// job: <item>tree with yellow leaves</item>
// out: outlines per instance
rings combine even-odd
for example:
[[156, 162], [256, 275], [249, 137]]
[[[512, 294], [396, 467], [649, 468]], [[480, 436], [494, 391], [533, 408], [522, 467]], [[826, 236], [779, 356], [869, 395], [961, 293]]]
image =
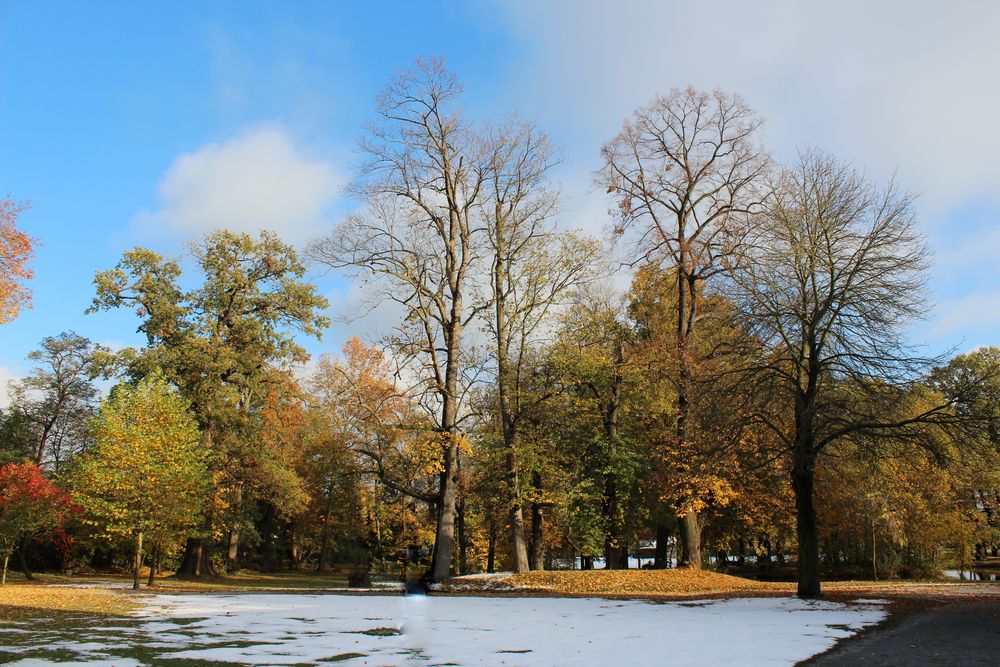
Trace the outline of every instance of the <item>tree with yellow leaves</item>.
[[[167, 540], [178, 536], [195, 525], [207, 490], [205, 451], [201, 446], [197, 424], [188, 412], [189, 405], [163, 379], [154, 377], [135, 384], [119, 384], [102, 404], [91, 425], [95, 444], [78, 458], [72, 478], [74, 499], [84, 510], [84, 521], [109, 539], [126, 538], [134, 544], [133, 587], [138, 589], [144, 536], [152, 539], [155, 549]], [[153, 580], [155, 566], [150, 573], [150, 585]]]

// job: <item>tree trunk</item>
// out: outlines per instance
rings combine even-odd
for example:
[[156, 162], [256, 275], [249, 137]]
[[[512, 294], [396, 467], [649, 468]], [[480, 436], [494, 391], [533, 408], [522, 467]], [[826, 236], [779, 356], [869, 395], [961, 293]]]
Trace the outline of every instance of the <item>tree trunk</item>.
[[240, 517], [243, 509], [243, 504], [242, 483], [237, 483], [234, 489], [233, 508], [235, 515], [231, 529], [227, 537], [225, 570], [231, 572], [237, 569], [238, 548], [240, 535], [241, 523]]
[[[615, 370], [604, 412], [604, 428], [606, 443], [608, 450], [608, 469], [604, 476], [603, 502], [602, 507], [605, 526], [605, 537], [604, 552], [606, 569], [622, 569], [623, 565], [622, 553], [623, 547], [623, 540], [618, 493], [618, 478], [615, 472], [617, 461], [618, 429], [618, 417], [623, 379], [618, 371], [624, 364], [624, 347], [620, 340], [615, 351]], [[624, 568], [628, 563], [627, 554], [624, 559]]]
[[465, 504], [464, 499], [458, 502], [456, 510], [456, 525], [458, 544], [458, 563], [459, 573], [463, 575], [468, 573], [467, 558], [467, 553], [468, 545], [465, 518]]
[[654, 568], [659, 569], [665, 569], [670, 567], [668, 550], [670, 538], [672, 532], [668, 526], [661, 524], [656, 528], [656, 539], [654, 555]]
[[142, 561], [142, 553], [143, 535], [142, 531], [139, 531], [136, 537], [133, 564], [133, 589], [138, 590], [140, 586], [139, 580]]
[[692, 569], [700, 569], [702, 565], [701, 548], [701, 528], [699, 516], [696, 512], [690, 512], [682, 517], [681, 524], [681, 530], [683, 537], [681, 542], [682, 546], [682, 552], [679, 566], [686, 567]]
[[155, 542], [150, 554], [149, 565], [149, 573], [147, 581], [147, 586], [151, 588], [154, 584], [159, 562], [160, 547], [159, 542]]
[[[441, 430], [449, 438], [444, 448], [443, 470], [440, 476], [436, 521], [435, 540], [429, 578], [435, 582], [445, 581], [450, 577], [455, 538], [455, 517], [459, 485], [458, 441], [459, 434], [458, 421], [460, 339], [462, 331], [463, 305], [460, 284], [451, 283], [452, 298], [448, 325], [445, 332], [446, 364], [442, 397]], [[452, 239], [456, 238], [459, 225], [458, 214], [453, 212], [451, 216]]]
[[4, 556], [2, 576], [0, 579], [0, 585], [6, 585], [7, 574], [10, 554], [8, 551]]
[[[531, 509], [531, 530], [529, 556], [529, 565], [532, 570], [541, 571], [545, 569], [545, 550], [543, 529], [544, 525], [543, 507], [540, 503], [534, 502]], [[532, 477], [532, 483], [536, 491], [540, 492], [542, 485], [541, 475], [536, 471]]]
[[488, 573], [493, 573], [495, 570], [495, 562], [497, 535], [497, 533], [495, 522], [492, 518], [489, 520], [488, 535], [487, 565], [486, 569]]
[[230, 531], [227, 537], [227, 548], [226, 552], [227, 570], [231, 572], [235, 571], [238, 567], [237, 559], [238, 555], [238, 548], [240, 532], [237, 524]]
[[528, 551], [526, 541], [517, 462], [518, 422], [517, 392], [516, 379], [510, 371], [508, 324], [506, 307], [508, 259], [505, 249], [506, 232], [504, 228], [504, 218], [498, 210], [495, 222], [497, 226], [494, 235], [495, 249], [493, 285], [497, 364], [497, 384], [500, 418], [505, 458], [511, 544], [512, 568], [515, 574], [529, 570]]
[[26, 536], [22, 540], [20, 544], [19, 555], [19, 560], [21, 568], [26, 580], [29, 581], [35, 580], [27, 562], [27, 550], [30, 540], [30, 538]]
[[[452, 441], [445, 449], [444, 471], [440, 474], [440, 500], [437, 513], [435, 540], [430, 576], [432, 581], [439, 582], [447, 580], [451, 572], [451, 562], [455, 539], [455, 513], [457, 502], [458, 483], [457, 456], [457, 445]], [[454, 436], [457, 430], [453, 429], [449, 432]]]
[[798, 446], [795, 452], [792, 475], [792, 482], [796, 503], [797, 519], [798, 561], [798, 596], [804, 598], [818, 598], [821, 594], [819, 560], [819, 547], [817, 518], [814, 504], [815, 456], [808, 447]]
[[512, 554], [512, 568], [514, 572], [526, 572], [529, 568], [529, 560], [528, 547], [525, 533], [522, 506], [518, 499], [511, 508], [510, 515], [510, 521]]
[[319, 572], [325, 572], [329, 569], [327, 562], [329, 547], [330, 517], [333, 504], [333, 483], [327, 485], [322, 525], [321, 540], [317, 570]]
[[194, 577], [205, 576], [212, 576], [216, 574], [210, 560], [211, 550], [211, 538], [188, 538], [185, 548], [185, 553], [178, 574]]

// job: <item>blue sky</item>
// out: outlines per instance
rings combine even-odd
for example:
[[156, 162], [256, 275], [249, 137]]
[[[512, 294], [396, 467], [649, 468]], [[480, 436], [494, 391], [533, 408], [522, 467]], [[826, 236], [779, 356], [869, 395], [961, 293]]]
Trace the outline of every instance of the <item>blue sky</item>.
[[[881, 180], [895, 170], [902, 187], [920, 193], [919, 216], [939, 259], [930, 281], [936, 307], [912, 335], [936, 350], [1000, 343], [1000, 269], [994, 257], [1000, 244], [1000, 135], [993, 127], [1000, 98], [1000, 11], [990, 2], [926, 3], [919, 2], [837, 3], [772, 2], [755, 9], [738, 2], [694, 3], [619, 1], [337, 3], [333, 2], [89, 3], [0, 0], [0, 193], [32, 201], [20, 224], [42, 242], [35, 265], [34, 308], [1, 330], [0, 376], [18, 376], [28, 368], [23, 357], [43, 337], [69, 329], [111, 345], [138, 343], [129, 313], [83, 315], [92, 295], [93, 272], [113, 266], [124, 250], [140, 244], [176, 256], [186, 241], [217, 223], [250, 230], [269, 225], [297, 244], [324, 231], [351, 205], [339, 193], [351, 174], [354, 144], [378, 91], [396, 70], [421, 55], [442, 55], [466, 84], [469, 112], [497, 116], [516, 110], [547, 130], [566, 158], [558, 173], [565, 195], [563, 225], [601, 232], [608, 202], [589, 186], [600, 148], [632, 109], [673, 86], [719, 87], [742, 94], [766, 119], [766, 142], [777, 160], [788, 159], [798, 145], [813, 144], [853, 160]], [[341, 277], [316, 276], [336, 315], [357, 305], [358, 293]], [[336, 350], [350, 331], [373, 335], [384, 322], [338, 326], [311, 351]]]

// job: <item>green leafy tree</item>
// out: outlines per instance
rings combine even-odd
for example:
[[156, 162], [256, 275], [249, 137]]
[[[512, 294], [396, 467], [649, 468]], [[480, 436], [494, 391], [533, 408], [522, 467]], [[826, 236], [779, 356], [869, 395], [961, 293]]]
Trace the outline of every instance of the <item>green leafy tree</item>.
[[75, 499], [85, 511], [84, 521], [108, 538], [127, 538], [134, 543], [134, 588], [138, 588], [144, 538], [148, 536], [155, 545], [176, 537], [194, 526], [202, 509], [208, 484], [205, 449], [201, 446], [197, 424], [189, 412], [189, 404], [161, 378], [150, 378], [135, 384], [118, 384], [92, 421], [94, 446], [78, 457], [72, 477]]
[[296, 332], [317, 337], [330, 321], [321, 314], [328, 303], [305, 278], [305, 269], [294, 249], [282, 242], [274, 233], [262, 232], [259, 237], [223, 231], [210, 234], [190, 248], [203, 280], [191, 289], [181, 288], [181, 265], [140, 247], [126, 253], [114, 269], [98, 273], [95, 282], [97, 294], [90, 311], [133, 307], [141, 320], [139, 331], [146, 335], [148, 346], [141, 350], [125, 350], [121, 356], [129, 375], [138, 379], [159, 368], [190, 403], [201, 432], [203, 445], [211, 454], [214, 484], [201, 532], [188, 540], [181, 572], [190, 575], [212, 574], [212, 534], [220, 528], [228, 529], [227, 554], [235, 558], [240, 531], [257, 489], [271, 485], [260, 473], [295, 474], [280, 460], [261, 460], [269, 451], [257, 447], [266, 410], [276, 392], [286, 391], [288, 368], [307, 359], [306, 351], [294, 341]]

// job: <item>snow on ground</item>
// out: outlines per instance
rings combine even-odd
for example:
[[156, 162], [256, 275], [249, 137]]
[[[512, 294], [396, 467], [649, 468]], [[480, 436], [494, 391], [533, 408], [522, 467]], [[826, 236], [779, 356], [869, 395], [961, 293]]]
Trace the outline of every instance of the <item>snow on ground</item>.
[[[746, 598], [666, 603], [593, 599], [251, 594], [199, 594], [148, 596], [135, 625], [103, 629], [117, 633], [111, 644], [95, 641], [94, 631], [47, 644], [74, 653], [73, 661], [90, 665], [138, 665], [152, 657], [229, 662], [248, 665], [336, 664], [355, 665], [425, 665], [430, 664], [547, 666], [566, 665], [790, 665], [830, 648], [836, 641], [885, 618], [885, 611], [875, 604], [807, 602], [791, 598]], [[34, 658], [29, 651], [17, 653], [25, 658], [8, 664], [20, 667], [55, 664]], [[136, 651], [121, 650], [128, 644]]]

